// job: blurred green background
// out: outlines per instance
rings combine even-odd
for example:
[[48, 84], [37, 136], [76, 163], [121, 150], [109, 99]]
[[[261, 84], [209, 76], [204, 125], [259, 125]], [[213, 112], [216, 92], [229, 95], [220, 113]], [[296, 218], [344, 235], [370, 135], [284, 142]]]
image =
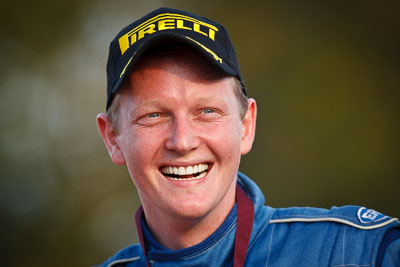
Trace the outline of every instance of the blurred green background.
[[0, 29], [0, 109], [1, 115], [0, 150], [0, 206], [2, 238], [1, 246], [2, 266], [87, 266], [100, 263], [117, 250], [137, 240], [133, 217], [139, 202], [136, 191], [125, 168], [113, 165], [98, 133], [95, 122], [96, 114], [105, 110], [105, 67], [109, 42], [122, 27], [150, 11], [161, 6], [182, 8], [216, 20], [227, 27], [235, 44], [250, 96], [257, 99], [259, 110], [256, 141], [252, 152], [242, 159], [241, 169], [259, 184], [266, 196], [267, 204], [276, 207], [295, 206], [316, 206], [328, 208], [334, 205], [356, 204], [375, 209], [395, 217], [400, 216], [399, 200], [400, 150], [399, 104], [400, 58], [400, 18], [398, 1], [229, 1], [225, 0], [201, 1], [136, 1], [114, 0], [26, 1], [3, 2]]

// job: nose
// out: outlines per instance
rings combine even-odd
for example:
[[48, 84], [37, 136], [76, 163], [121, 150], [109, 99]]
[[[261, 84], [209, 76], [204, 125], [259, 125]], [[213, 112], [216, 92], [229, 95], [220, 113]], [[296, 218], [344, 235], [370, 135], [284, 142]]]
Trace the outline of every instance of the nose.
[[200, 144], [200, 140], [193, 125], [191, 125], [190, 119], [183, 116], [178, 118], [174, 118], [171, 128], [170, 132], [165, 145], [168, 150], [172, 150], [177, 152], [181, 154], [185, 154], [197, 148]]

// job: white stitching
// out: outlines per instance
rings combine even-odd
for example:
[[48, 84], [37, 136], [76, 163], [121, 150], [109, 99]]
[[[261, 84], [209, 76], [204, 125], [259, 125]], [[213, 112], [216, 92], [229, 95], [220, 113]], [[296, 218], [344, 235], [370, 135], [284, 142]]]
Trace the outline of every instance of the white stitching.
[[264, 232], [264, 231], [267, 227], [269, 224], [269, 223], [267, 220], [264, 224], [264, 225], [260, 230], [259, 232], [251, 241], [248, 249], [250, 250], [254, 245], [258, 239]]
[[122, 259], [114, 261], [108, 264], [107, 267], [110, 267], [116, 264], [128, 262], [133, 261], [139, 260], [140, 258], [140, 256], [135, 257], [126, 259]]
[[[277, 219], [282, 218], [286, 218], [297, 217], [295, 216], [300, 217], [317, 218], [321, 217], [323, 215], [316, 215], [298, 214], [289, 214], [287, 215], [274, 215]], [[352, 217], [340, 215], [337, 215], [335, 214], [332, 218], [336, 217], [341, 218], [350, 219], [348, 220], [357, 221]]]
[[273, 235], [276, 224], [274, 224], [271, 231], [271, 236], [269, 244], [268, 254], [266, 263], [266, 267], [268, 266], [270, 254], [271, 253], [272, 243]]
[[310, 217], [312, 218], [296, 218], [276, 219], [270, 220], [270, 223], [280, 223], [301, 222], [332, 222], [341, 223], [352, 226], [356, 228], [367, 230], [379, 228], [383, 226], [387, 225], [398, 220], [397, 218], [393, 218], [389, 220], [379, 224], [367, 226], [363, 226], [356, 224], [352, 222], [337, 218], [331, 217], [324, 217], [316, 218]]
[[375, 262], [372, 262], [368, 264], [360, 264], [362, 265], [356, 264], [346, 264], [336, 265], [333, 267], [344, 267], [348, 266], [361, 267], [366, 267], [371, 266], [375, 264]]
[[342, 265], [346, 264], [345, 263], [345, 248], [346, 232], [346, 228], [347, 228], [344, 224], [343, 236], [342, 251]]

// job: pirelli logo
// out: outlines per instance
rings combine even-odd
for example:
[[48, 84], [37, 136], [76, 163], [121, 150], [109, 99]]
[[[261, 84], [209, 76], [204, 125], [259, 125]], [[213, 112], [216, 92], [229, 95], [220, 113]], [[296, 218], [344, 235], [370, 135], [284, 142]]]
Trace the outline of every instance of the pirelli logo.
[[150, 35], [156, 32], [169, 29], [182, 29], [196, 32], [205, 36], [209, 38], [214, 41], [215, 39], [215, 34], [219, 29], [213, 25], [204, 22], [190, 17], [178, 14], [168, 13], [164, 13], [156, 16], [146, 21], [119, 38], [119, 44], [121, 51], [122, 56], [131, 45], [135, 44], [138, 40], [142, 39], [146, 34]]

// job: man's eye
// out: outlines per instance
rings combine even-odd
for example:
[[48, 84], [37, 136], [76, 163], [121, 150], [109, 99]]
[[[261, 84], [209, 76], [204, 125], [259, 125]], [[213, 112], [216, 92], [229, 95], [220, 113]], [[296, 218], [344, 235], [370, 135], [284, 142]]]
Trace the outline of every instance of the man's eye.
[[214, 110], [212, 109], [205, 109], [204, 108], [203, 113], [206, 114], [214, 113]]
[[158, 113], [152, 113], [148, 115], [148, 118], [155, 118], [160, 117], [160, 114]]
[[144, 114], [134, 121], [134, 124], [136, 124], [144, 126], [153, 126], [163, 122], [168, 118], [165, 114], [156, 112], [152, 112], [154, 113], [150, 113]]

